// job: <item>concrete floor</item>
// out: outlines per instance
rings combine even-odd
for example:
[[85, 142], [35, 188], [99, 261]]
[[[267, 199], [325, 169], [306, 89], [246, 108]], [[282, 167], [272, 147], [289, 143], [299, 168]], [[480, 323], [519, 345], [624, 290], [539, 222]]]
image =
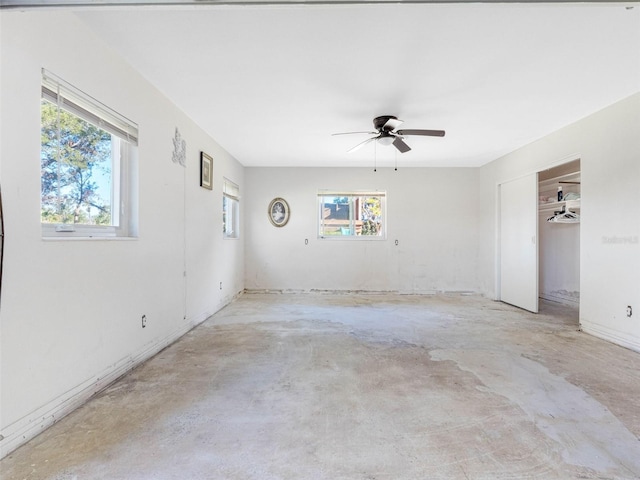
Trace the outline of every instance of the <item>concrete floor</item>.
[[640, 479], [640, 355], [577, 331], [576, 311], [546, 303], [538, 316], [475, 296], [439, 296], [247, 294], [0, 463], [1, 479], [111, 479], [379, 479]]

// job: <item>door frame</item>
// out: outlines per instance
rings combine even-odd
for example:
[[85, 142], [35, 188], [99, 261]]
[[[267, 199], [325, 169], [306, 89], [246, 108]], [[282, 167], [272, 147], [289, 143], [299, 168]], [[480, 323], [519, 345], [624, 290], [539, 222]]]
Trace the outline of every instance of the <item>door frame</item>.
[[[583, 155], [579, 152], [574, 152], [542, 166], [527, 170], [524, 173], [499, 180], [494, 183], [495, 200], [494, 204], [495, 222], [494, 236], [495, 240], [494, 249], [494, 300], [498, 301], [502, 301], [500, 297], [502, 281], [501, 276], [501, 256], [502, 252], [501, 247], [501, 185], [527, 176], [533, 174], [538, 174], [543, 171], [563, 165], [577, 160], [581, 160], [581, 172], [583, 167]], [[539, 230], [536, 233], [536, 246], [539, 249]], [[580, 249], [580, 257], [582, 260], [582, 249]], [[582, 228], [580, 232], [582, 246]], [[538, 249], [537, 255], [539, 259], [539, 250]]]

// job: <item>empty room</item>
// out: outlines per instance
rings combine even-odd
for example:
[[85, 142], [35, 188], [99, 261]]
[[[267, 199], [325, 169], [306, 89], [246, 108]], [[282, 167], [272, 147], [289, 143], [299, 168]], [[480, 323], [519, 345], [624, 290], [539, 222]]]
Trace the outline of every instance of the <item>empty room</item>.
[[90, 1], [0, 0], [0, 476], [1, 480], [144, 479], [640, 479], [640, 2], [546, 2], [227, 0]]

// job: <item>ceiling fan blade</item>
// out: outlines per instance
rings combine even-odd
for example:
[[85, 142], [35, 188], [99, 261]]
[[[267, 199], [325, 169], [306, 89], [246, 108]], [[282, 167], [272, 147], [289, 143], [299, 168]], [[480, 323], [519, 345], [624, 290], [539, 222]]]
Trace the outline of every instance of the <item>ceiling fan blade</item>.
[[407, 129], [403, 130], [400, 130], [395, 133], [402, 135], [413, 135], [426, 136], [430, 136], [445, 137], [445, 131], [441, 130], [434, 130], [412, 129]]
[[387, 122], [383, 125], [382, 129], [386, 131], [394, 131], [403, 123], [405, 123], [403, 121], [395, 118], [391, 118], [387, 120]]
[[372, 137], [358, 144], [346, 152], [349, 153], [356, 151], [365, 145], [375, 140], [376, 140], [377, 137]]
[[393, 145], [402, 153], [404, 153], [411, 150], [411, 149], [400, 137], [396, 137], [394, 141], [393, 140]]
[[373, 131], [375, 132], [348, 132], [334, 133], [330, 135], [335, 136], [342, 135], [359, 134], [366, 134], [375, 135], [379, 133], [377, 132]]

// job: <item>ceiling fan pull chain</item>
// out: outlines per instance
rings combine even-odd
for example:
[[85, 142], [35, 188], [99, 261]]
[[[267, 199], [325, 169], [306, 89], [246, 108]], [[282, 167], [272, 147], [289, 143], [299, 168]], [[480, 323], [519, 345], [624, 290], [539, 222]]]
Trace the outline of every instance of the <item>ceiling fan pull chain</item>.
[[377, 142], [374, 142], [374, 172], [377, 172]]

